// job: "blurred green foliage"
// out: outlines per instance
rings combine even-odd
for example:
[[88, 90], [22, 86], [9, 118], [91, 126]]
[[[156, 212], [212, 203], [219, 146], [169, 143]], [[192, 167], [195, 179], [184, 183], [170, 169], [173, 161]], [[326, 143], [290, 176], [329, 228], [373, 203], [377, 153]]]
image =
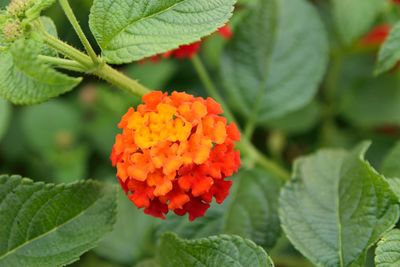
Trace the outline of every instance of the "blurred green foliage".
[[[366, 31], [360, 35], [352, 30], [351, 37], [355, 38], [351, 45], [343, 45], [340, 37], [344, 27], [338, 35], [333, 25], [334, 20], [325, 0], [307, 1], [314, 4], [321, 16], [328, 34], [332, 54], [328, 72], [315, 97], [298, 109], [259, 124], [252, 140], [259, 149], [289, 168], [296, 158], [309, 153], [321, 147], [336, 147], [351, 148], [362, 139], [370, 139], [374, 143], [366, 156], [376, 168], [380, 167], [385, 156], [400, 138], [400, 72], [397, 68], [377, 78], [373, 73], [378, 47], [365, 48], [358, 46], [358, 40]], [[90, 178], [115, 182], [115, 171], [111, 166], [109, 157], [115, 136], [119, 131], [117, 125], [121, 117], [130, 106], [136, 106], [141, 100], [116, 89], [99, 80], [87, 78], [78, 89], [54, 100], [33, 107], [13, 106], [0, 99], [0, 173], [14, 173], [58, 183]], [[187, 219], [174, 216], [164, 222], [151, 218], [137, 209], [120, 193], [118, 219], [114, 231], [106, 236], [97, 248], [87, 254], [73, 266], [91, 267], [144, 266], [153, 266], [154, 248], [161, 233], [171, 229], [184, 237], [202, 237], [218, 233], [223, 228], [222, 221], [230, 201], [223, 206], [212, 207], [203, 220], [188, 224]], [[165, 59], [158, 62], [147, 61], [123, 66], [120, 70], [152, 89], [185, 91], [199, 95], [207, 95], [189, 61]], [[203, 45], [201, 55], [214, 80], [221, 86], [220, 61], [227, 40], [215, 34], [207, 38]], [[285, 240], [280, 240], [275, 248], [269, 251], [279, 266], [309, 266]], [[59, 36], [75, 47], [83, 48], [59, 6], [56, 5], [44, 13], [55, 21]], [[88, 16], [92, 0], [70, 1], [85, 32], [89, 33]], [[373, 20], [373, 25], [392, 22], [400, 18], [400, 8], [384, 8]], [[256, 0], [240, 0], [231, 24], [234, 28], [240, 24], [244, 15]], [[249, 185], [243, 195], [251, 195], [258, 190]], [[239, 121], [243, 126], [248, 120], [238, 112]], [[264, 237], [257, 236], [268, 248], [275, 240], [270, 244]], [[308, 62], [305, 57], [296, 68], [300, 69]], [[1, 8], [7, 4], [8, 0], [0, 0]], [[224, 98], [228, 98], [227, 90], [221, 90]], [[93, 37], [88, 34], [90, 41], [95, 44]], [[336, 52], [340, 58], [335, 62]], [[241, 224], [230, 226], [241, 228]], [[332, 70], [336, 63], [338, 70]]]

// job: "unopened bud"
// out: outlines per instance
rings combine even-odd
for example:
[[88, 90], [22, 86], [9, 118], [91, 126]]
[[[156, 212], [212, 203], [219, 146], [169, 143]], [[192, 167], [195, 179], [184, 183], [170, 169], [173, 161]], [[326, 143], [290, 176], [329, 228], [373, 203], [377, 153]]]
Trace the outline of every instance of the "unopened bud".
[[33, 4], [32, 0], [12, 0], [8, 6], [7, 7], [7, 11], [10, 15], [20, 17], [24, 16], [25, 11]]
[[19, 38], [22, 34], [22, 29], [20, 23], [14, 21], [12, 22], [6, 23], [3, 27], [2, 31], [4, 36], [5, 40], [9, 41], [13, 41]]

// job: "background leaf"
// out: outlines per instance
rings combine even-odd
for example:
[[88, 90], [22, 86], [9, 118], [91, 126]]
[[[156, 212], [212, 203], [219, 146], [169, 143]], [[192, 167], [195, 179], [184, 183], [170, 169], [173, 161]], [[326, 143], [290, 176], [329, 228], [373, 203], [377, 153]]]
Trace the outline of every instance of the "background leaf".
[[159, 255], [159, 261], [162, 267], [181, 267], [204, 266], [210, 267], [229, 266], [235, 267], [244, 266], [260, 267], [273, 266], [273, 264], [264, 250], [256, 245], [252, 241], [236, 236], [222, 235], [206, 238], [194, 240], [185, 240], [179, 239], [175, 234], [169, 233], [165, 233], [161, 239]]
[[0, 143], [2, 138], [6, 132], [8, 127], [9, 121], [11, 117], [11, 111], [12, 111], [11, 107], [9, 103], [2, 99], [0, 99]]
[[385, 1], [377, 0], [331, 0], [334, 20], [335, 20], [336, 28], [342, 40], [346, 44], [350, 44], [369, 30], [373, 23], [377, 17], [383, 10], [384, 4], [385, 6]]
[[97, 241], [107, 232], [111, 230], [115, 220], [116, 201], [114, 188], [93, 181], [79, 182], [67, 185], [59, 185], [36, 183], [28, 179], [17, 176], [0, 176], [0, 183], [0, 225], [0, 265], [14, 267], [22, 266], [39, 267], [64, 265], [77, 260], [82, 253], [94, 247]]
[[395, 267], [400, 265], [400, 229], [394, 229], [384, 235], [382, 239], [379, 242], [375, 252], [376, 256], [375, 257], [375, 263], [377, 267]]
[[324, 74], [327, 65], [328, 45], [324, 27], [316, 11], [310, 4], [302, 0], [275, 0], [273, 1], [261, 1], [246, 17], [236, 30], [233, 40], [229, 43], [222, 59], [221, 69], [227, 96], [231, 106], [239, 111], [247, 118], [256, 117], [259, 123], [266, 123], [269, 119], [281, 116], [289, 112], [300, 108], [309, 103], [316, 93], [320, 82]]
[[118, 200], [118, 210], [116, 223], [113, 231], [107, 235], [105, 237], [96, 248], [95, 252], [101, 256], [122, 264], [131, 264], [146, 255], [146, 245], [151, 245], [152, 231], [156, 222], [156, 219], [145, 214], [141, 210], [137, 209], [134, 205], [123, 192], [119, 189]]
[[10, 101], [15, 104], [34, 104], [42, 102], [71, 90], [81, 81], [81, 78], [72, 78], [53, 69], [41, 61], [38, 56], [41, 51], [41, 45], [37, 42], [33, 40], [21, 40], [15, 42], [9, 49], [9, 51], [0, 54], [0, 96]]
[[237, 189], [232, 194], [232, 200], [224, 217], [224, 221], [223, 232], [229, 234], [235, 234], [253, 241], [260, 246], [270, 248], [274, 246], [281, 232], [278, 214], [278, 201], [280, 189], [282, 184], [279, 179], [274, 177], [268, 173], [261, 169], [256, 169], [240, 172], [239, 181], [235, 181]]
[[280, 217], [283, 229], [289, 239], [298, 250], [316, 265], [333, 266], [349, 266], [356, 261], [363, 265], [364, 257], [367, 249], [375, 243], [381, 236], [385, 232], [393, 227], [399, 217], [399, 209], [398, 202], [384, 178], [380, 175], [362, 158], [368, 146], [364, 144], [349, 153], [336, 150], [322, 150], [313, 155], [301, 158], [296, 163], [292, 180], [284, 187], [280, 201]]
[[126, 63], [141, 59], [176, 48], [180, 45], [194, 42], [207, 35], [212, 33], [225, 24], [231, 16], [235, 0], [158, 0], [154, 1], [128, 0], [95, 0], [91, 12], [89, 24], [107, 62], [114, 63]]
[[377, 64], [375, 70], [375, 74], [380, 74], [391, 69], [397, 64], [400, 59], [400, 44], [399, 46], [400, 38], [400, 23], [397, 23], [391, 30], [389, 35], [381, 47], [379, 52]]

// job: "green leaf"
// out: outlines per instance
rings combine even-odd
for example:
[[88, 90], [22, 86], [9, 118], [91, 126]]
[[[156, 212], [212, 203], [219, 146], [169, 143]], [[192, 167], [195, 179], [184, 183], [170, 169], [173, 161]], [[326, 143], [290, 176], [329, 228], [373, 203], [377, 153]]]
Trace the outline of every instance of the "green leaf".
[[[41, 16], [43, 17], [40, 17], [41, 22], [46, 31], [55, 37], [59, 38], [58, 37], [57, 29], [55, 24], [51, 18], [45, 16]], [[46, 45], [43, 45], [42, 51], [41, 54], [51, 56], [57, 56], [58, 54], [58, 52], [54, 49]]]
[[239, 181], [235, 181], [237, 184], [236, 192], [232, 192], [232, 200], [225, 215], [223, 231], [228, 234], [235, 234], [250, 239], [259, 245], [270, 248], [274, 246], [281, 232], [278, 214], [278, 201], [280, 189], [282, 184], [279, 179], [274, 177], [268, 173], [261, 169], [255, 169], [244, 171], [239, 174]]
[[142, 261], [135, 265], [135, 267], [160, 267], [160, 266], [157, 260], [153, 259], [149, 259]]
[[236, 236], [223, 235], [213, 236], [206, 238], [194, 240], [183, 240], [179, 238], [174, 234], [167, 233], [162, 236], [159, 251], [159, 261], [162, 267], [187, 267], [198, 266], [217, 267], [224, 266], [239, 267], [244, 266], [259, 267], [273, 266], [273, 263], [264, 250], [249, 240]]
[[115, 220], [116, 201], [114, 187], [108, 186], [92, 181], [84, 181], [66, 185], [45, 184], [41, 182], [35, 183], [31, 180], [17, 176], [0, 176], [0, 183], [0, 239], [0, 266], [17, 267], [21, 266], [40, 267], [65, 265], [78, 259], [81, 254], [94, 247], [99, 239], [107, 232], [111, 230]]
[[187, 218], [181, 217], [174, 215], [170, 215], [167, 220], [163, 221], [159, 224], [157, 229], [156, 236], [159, 237], [166, 232], [172, 231], [180, 236], [184, 238], [191, 239], [200, 238], [218, 234], [222, 233], [223, 216], [226, 203], [226, 202], [221, 206], [215, 204], [211, 206], [211, 207], [204, 216], [192, 222], [188, 222]]
[[328, 44], [325, 30], [317, 12], [311, 4], [303, 0], [273, 0], [269, 1], [261, 1], [244, 19], [238, 26], [233, 39], [228, 45], [222, 59], [221, 69], [227, 97], [231, 105], [248, 118], [257, 118], [258, 123], [263, 124], [270, 119], [278, 117], [302, 107], [309, 103], [315, 95], [326, 68], [328, 56]]
[[11, 107], [9, 104], [9, 103], [2, 99], [0, 99], [0, 141], [6, 132], [9, 124], [9, 121], [11, 117]]
[[24, 107], [21, 111], [21, 122], [22, 130], [25, 135], [25, 139], [29, 147], [39, 153], [44, 154], [44, 153], [57, 151], [61, 148], [67, 148], [73, 145], [78, 138], [81, 128], [81, 120], [79, 112], [71, 105], [67, 102], [56, 99], [39, 105]]
[[150, 243], [152, 231], [157, 220], [147, 215], [143, 214], [143, 211], [137, 209], [134, 205], [120, 189], [118, 200], [119, 204], [118, 207], [117, 220], [113, 231], [107, 235], [105, 237], [96, 248], [95, 252], [101, 256], [116, 262], [123, 264], [131, 264], [145, 255], [146, 251], [146, 245]]
[[387, 71], [391, 69], [397, 64], [400, 59], [400, 44], [399, 46], [400, 38], [400, 21], [392, 29], [388, 37], [385, 41], [381, 47], [379, 52], [377, 64], [375, 70], [375, 74], [380, 74]]
[[332, 2], [333, 14], [337, 30], [342, 40], [346, 44], [350, 44], [367, 32], [370, 29], [377, 17], [383, 10], [386, 1], [378, 0], [331, 0]]
[[382, 79], [370, 80], [368, 84], [364, 79], [365, 86], [361, 86], [355, 87], [342, 95], [343, 99], [342, 113], [352, 124], [363, 127], [373, 128], [388, 125], [400, 125], [400, 86], [400, 81], [399, 77], [386, 77]]
[[89, 22], [91, 30], [102, 50], [103, 55], [107, 62], [119, 64], [126, 63], [141, 59], [176, 48], [180, 45], [191, 43], [197, 41], [202, 37], [211, 34], [226, 23], [231, 16], [235, 0], [156, 0], [152, 1], [130, 0], [95, 0], [92, 7]]
[[396, 177], [400, 178], [400, 142], [397, 142], [395, 145], [388, 154], [384, 160], [382, 164], [382, 174], [383, 174], [387, 177], [393, 178]]
[[396, 195], [400, 203], [400, 178], [388, 178], [387, 181], [389, 184], [392, 190]]
[[0, 0], [0, 8], [4, 8], [9, 4], [9, 0]]
[[400, 229], [394, 229], [384, 235], [383, 238], [379, 242], [375, 252], [375, 263], [377, 267], [395, 267], [400, 266]]
[[394, 226], [399, 216], [398, 200], [383, 177], [376, 172], [363, 157], [369, 144], [363, 144], [349, 153], [341, 150], [322, 150], [313, 155], [301, 158], [296, 162], [292, 180], [283, 189], [280, 200], [280, 217], [283, 229], [289, 239], [298, 250], [316, 265], [331, 266], [348, 266], [358, 261], [361, 265], [366, 252], [383, 234]]
[[0, 96], [10, 101], [15, 104], [34, 104], [42, 102], [71, 90], [80, 83], [81, 78], [72, 78], [53, 69], [40, 60], [38, 56], [43, 46], [34, 40], [21, 40], [15, 42], [9, 49], [9, 51], [0, 54]]
[[267, 127], [276, 130], [282, 131], [289, 134], [300, 134], [305, 133], [315, 127], [320, 120], [322, 116], [322, 109], [321, 105], [316, 101], [314, 101], [299, 109], [286, 114], [283, 116], [276, 118], [274, 118], [266, 122]]

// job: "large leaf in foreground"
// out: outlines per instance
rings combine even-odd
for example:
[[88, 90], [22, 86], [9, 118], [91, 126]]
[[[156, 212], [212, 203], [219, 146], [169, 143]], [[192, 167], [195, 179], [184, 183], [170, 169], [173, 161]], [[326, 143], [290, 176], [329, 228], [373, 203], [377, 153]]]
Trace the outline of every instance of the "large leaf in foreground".
[[377, 267], [395, 267], [400, 266], [400, 229], [394, 229], [384, 235], [383, 238], [379, 242], [375, 252], [375, 263]]
[[167, 233], [162, 236], [159, 251], [159, 261], [162, 267], [189, 267], [196, 266], [219, 267], [223, 266], [238, 267], [242, 266], [261, 267], [268, 267], [273, 266], [272, 262], [264, 250], [249, 240], [236, 236], [223, 235], [213, 236], [206, 238], [194, 240], [183, 240], [179, 238], [174, 234]]
[[281, 195], [280, 206], [280, 217], [283, 229], [287, 236], [297, 249], [316, 265], [331, 266], [348, 266], [355, 262], [362, 265], [366, 250], [379, 240], [382, 234], [394, 226], [399, 216], [399, 209], [396, 197], [383, 177], [376, 172], [363, 157], [368, 146], [364, 144], [351, 152], [332, 150], [322, 150], [313, 155], [302, 158], [296, 162], [293, 178], [285, 187]]
[[34, 104], [42, 102], [71, 90], [80, 83], [81, 78], [73, 78], [66, 75], [55, 70], [40, 60], [38, 56], [42, 51], [43, 47], [39, 42], [32, 40], [18, 40], [5, 52], [0, 54], [0, 96], [16, 104]]
[[328, 56], [328, 44], [325, 30], [316, 10], [311, 4], [303, 0], [272, 0], [270, 1], [261, 1], [244, 19], [238, 27], [233, 39], [228, 45], [222, 59], [221, 69], [227, 97], [232, 106], [248, 118], [256, 118], [259, 123], [263, 124], [270, 119], [281, 116], [289, 112], [300, 108], [310, 102], [315, 95], [326, 68]]
[[176, 48], [180, 45], [197, 41], [202, 37], [210, 34], [226, 23], [231, 16], [235, 0], [156, 0], [152, 1], [132, 0], [95, 0], [90, 15], [90, 27], [100, 47], [107, 62], [114, 63], [127, 63], [170, 50]]
[[0, 266], [15, 267], [23, 266], [40, 267], [65, 265], [78, 259], [81, 254], [94, 247], [99, 239], [107, 232], [111, 230], [115, 220], [116, 206], [115, 191], [114, 187], [107, 187], [97, 182], [91, 181], [84, 181], [66, 185], [56, 185], [39, 182], [35, 183], [31, 180], [17, 176], [0, 176]]

